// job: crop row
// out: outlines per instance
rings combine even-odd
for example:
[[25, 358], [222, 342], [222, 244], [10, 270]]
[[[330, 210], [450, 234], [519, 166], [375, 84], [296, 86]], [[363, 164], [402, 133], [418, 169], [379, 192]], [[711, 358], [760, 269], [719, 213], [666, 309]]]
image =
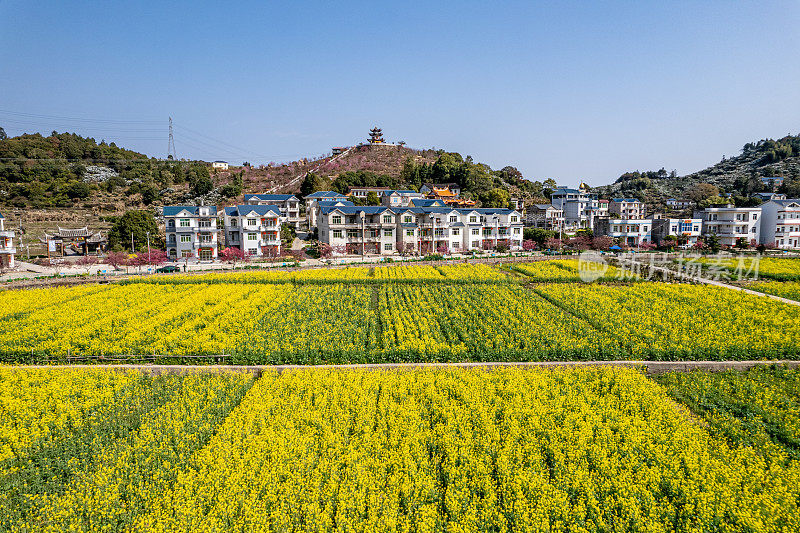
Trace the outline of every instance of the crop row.
[[[17, 446], [0, 461], [0, 529], [27, 531], [103, 530], [180, 531], [356, 530], [365, 531], [797, 531], [800, 527], [800, 471], [797, 460], [782, 448], [743, 445], [716, 429], [712, 408], [706, 412], [706, 424], [699, 424], [656, 383], [629, 369], [608, 367], [575, 369], [415, 370], [402, 371], [304, 370], [264, 375], [256, 382], [243, 375], [173, 375], [150, 378], [139, 374], [105, 374], [100, 371], [0, 370], [0, 406], [11, 405], [0, 426], [0, 443]], [[741, 392], [755, 394], [754, 408], [768, 422], [785, 426], [785, 435], [796, 436], [796, 413], [787, 415], [798, 400], [797, 373], [788, 373], [766, 394], [757, 385]], [[685, 390], [688, 398], [703, 398], [703, 375], [663, 379], [667, 391]], [[726, 386], [717, 407], [747, 397]], [[65, 409], [68, 422], [52, 413]], [[44, 403], [49, 390], [58, 395]]]

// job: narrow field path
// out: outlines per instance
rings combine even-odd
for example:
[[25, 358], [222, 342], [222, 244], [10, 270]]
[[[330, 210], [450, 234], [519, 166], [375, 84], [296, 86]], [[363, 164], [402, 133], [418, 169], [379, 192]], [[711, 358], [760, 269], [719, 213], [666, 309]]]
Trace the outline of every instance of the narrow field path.
[[653, 375], [674, 371], [681, 372], [696, 370], [714, 371], [735, 370], [743, 370], [764, 365], [781, 365], [791, 368], [800, 368], [800, 361], [794, 360], [724, 361], [646, 361], [624, 360], [601, 360], [597, 361], [546, 361], [524, 362], [472, 362], [428, 363], [402, 363], [299, 365], [157, 365], [135, 364], [109, 365], [20, 365], [12, 368], [47, 369], [55, 370], [70, 369], [103, 369], [113, 371], [127, 371], [134, 370], [158, 374], [193, 372], [217, 373], [222, 372], [243, 372], [252, 373], [259, 377], [264, 373], [275, 372], [280, 374], [285, 371], [317, 369], [360, 370], [408, 370], [432, 368], [476, 368], [489, 369], [499, 367], [523, 367], [538, 368], [617, 366], [642, 368], [646, 374]]
[[651, 273], [658, 273], [663, 276], [667, 275], [682, 279], [682, 280], [691, 281], [713, 286], [721, 287], [746, 293], [752, 295], [766, 297], [778, 301], [796, 306], [800, 306], [800, 302], [794, 300], [733, 285], [716, 280], [689, 275], [681, 272], [677, 272], [664, 267], [659, 267], [632, 260], [624, 260], [620, 259], [619, 264], [626, 265], [644, 267], [651, 269]]

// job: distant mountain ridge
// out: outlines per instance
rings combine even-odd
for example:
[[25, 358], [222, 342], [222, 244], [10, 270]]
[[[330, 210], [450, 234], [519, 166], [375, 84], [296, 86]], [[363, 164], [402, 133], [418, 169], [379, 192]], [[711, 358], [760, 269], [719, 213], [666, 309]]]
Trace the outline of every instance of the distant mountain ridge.
[[796, 198], [800, 193], [800, 135], [789, 135], [777, 140], [768, 139], [744, 144], [740, 155], [727, 158], [703, 170], [683, 176], [677, 176], [674, 172], [669, 173], [664, 170], [645, 172], [628, 172], [619, 177], [613, 184], [594, 188], [595, 192], [607, 197], [631, 196], [650, 203], [659, 204], [668, 198], [685, 198], [698, 184], [709, 184], [718, 188], [721, 193], [730, 194], [735, 197], [746, 197], [755, 192], [767, 191], [772, 189], [761, 182], [762, 177], [779, 176], [785, 179], [780, 191]]

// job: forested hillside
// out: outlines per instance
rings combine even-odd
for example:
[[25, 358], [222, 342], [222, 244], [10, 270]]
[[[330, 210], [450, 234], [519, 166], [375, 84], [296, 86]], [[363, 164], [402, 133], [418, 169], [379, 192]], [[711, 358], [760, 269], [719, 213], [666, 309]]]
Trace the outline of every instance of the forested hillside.
[[208, 166], [203, 162], [166, 161], [149, 158], [143, 154], [74, 134], [54, 132], [47, 138], [38, 133], [9, 138], [0, 137], [0, 205], [41, 208], [54, 207], [73, 207], [77, 202], [102, 200], [108, 202], [124, 199], [126, 204], [151, 204], [174, 192], [174, 185], [183, 184], [199, 194], [204, 194], [214, 189]]
[[664, 170], [642, 172], [638, 171], [625, 173], [611, 185], [596, 188], [596, 192], [607, 197], [622, 196], [638, 198], [649, 203], [658, 204], [670, 197], [687, 198], [700, 202], [705, 200], [713, 201], [730, 193], [738, 203], [750, 203], [749, 197], [754, 193], [771, 191], [771, 187], [763, 183], [760, 178], [775, 176], [784, 178], [783, 185], [777, 190], [791, 197], [800, 197], [800, 135], [789, 135], [778, 140], [768, 139], [746, 143], [738, 156], [723, 159], [718, 163], [703, 170], [683, 176]]

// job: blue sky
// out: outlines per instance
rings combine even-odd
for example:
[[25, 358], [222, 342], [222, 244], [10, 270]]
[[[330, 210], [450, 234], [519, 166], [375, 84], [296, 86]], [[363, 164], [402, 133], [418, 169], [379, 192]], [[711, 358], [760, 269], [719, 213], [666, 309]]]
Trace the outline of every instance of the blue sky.
[[383, 128], [387, 140], [456, 151], [497, 168], [513, 164], [531, 179], [555, 178], [561, 184], [608, 184], [625, 171], [665, 168], [691, 173], [738, 152], [745, 142], [800, 132], [800, 2], [699, 1], [695, 2], [255, 2], [74, 2], [0, 0], [0, 123], [10, 135], [28, 131], [76, 131], [163, 158], [167, 148], [167, 116], [175, 120], [175, 142], [179, 157], [259, 162], [287, 160], [329, 152], [331, 146], [359, 143], [375, 123]]

